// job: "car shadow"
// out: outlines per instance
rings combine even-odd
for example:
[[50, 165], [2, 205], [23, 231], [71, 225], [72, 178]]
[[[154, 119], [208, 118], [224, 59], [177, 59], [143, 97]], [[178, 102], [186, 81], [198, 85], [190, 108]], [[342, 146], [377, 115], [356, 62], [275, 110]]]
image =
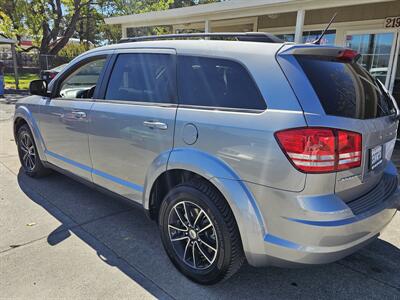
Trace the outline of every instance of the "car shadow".
[[175, 269], [164, 252], [160, 239], [157, 225], [146, 217], [141, 209], [136, 208], [124, 201], [99, 192], [58, 173], [53, 174], [40, 180], [27, 177], [21, 169], [18, 175], [18, 183], [23, 192], [33, 201], [42, 207], [61, 222], [60, 226], [47, 236], [48, 245], [54, 246], [69, 238], [73, 233], [96, 251], [99, 258], [105, 263], [117, 268], [142, 286], [157, 298], [197, 299], [212, 298], [224, 299], [307, 298], [380, 298], [400, 296], [400, 247], [379, 239], [360, 251], [336, 263], [314, 267], [294, 269], [269, 268], [254, 268], [245, 264], [240, 271], [229, 280], [212, 286], [202, 286], [189, 281]]

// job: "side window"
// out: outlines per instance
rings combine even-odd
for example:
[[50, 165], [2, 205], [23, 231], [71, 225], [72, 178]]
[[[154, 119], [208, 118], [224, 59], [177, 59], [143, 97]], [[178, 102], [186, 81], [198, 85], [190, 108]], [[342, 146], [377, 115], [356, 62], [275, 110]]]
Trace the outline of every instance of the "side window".
[[188, 56], [179, 56], [178, 61], [178, 66], [179, 98], [181, 104], [189, 105], [219, 107], [227, 108], [250, 109], [258, 109], [262, 110], [266, 109], [266, 104], [255, 83], [245, 68], [240, 64], [230, 60], [211, 58]]
[[119, 54], [115, 63], [108, 83], [105, 99], [112, 100], [122, 100], [142, 102], [167, 103], [172, 103], [176, 102], [176, 70], [174, 55], [164, 54], [151, 54], [134, 53], [130, 54]]
[[101, 72], [106, 62], [106, 58], [99, 58], [91, 61], [81, 66], [73, 72], [61, 82], [59, 92], [59, 97], [71, 99], [76, 98], [92, 98], [98, 80]]

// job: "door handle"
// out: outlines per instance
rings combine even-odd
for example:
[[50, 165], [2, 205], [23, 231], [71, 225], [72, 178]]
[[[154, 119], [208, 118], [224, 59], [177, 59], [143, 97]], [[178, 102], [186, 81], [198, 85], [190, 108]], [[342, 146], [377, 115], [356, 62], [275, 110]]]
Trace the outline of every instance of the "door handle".
[[87, 117], [86, 113], [82, 111], [72, 111], [72, 115], [76, 118], [78, 119], [82, 119]]
[[157, 129], [166, 130], [168, 128], [167, 124], [162, 122], [156, 121], [145, 121], [144, 120], [143, 125], [152, 129], [157, 128]]

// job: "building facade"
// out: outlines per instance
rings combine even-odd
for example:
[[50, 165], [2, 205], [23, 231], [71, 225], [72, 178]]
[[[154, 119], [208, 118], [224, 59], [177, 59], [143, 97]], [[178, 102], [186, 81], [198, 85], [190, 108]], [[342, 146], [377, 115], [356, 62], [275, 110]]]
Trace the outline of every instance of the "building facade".
[[361, 53], [360, 63], [369, 70], [372, 75], [381, 80], [400, 103], [400, 0], [232, 0], [222, 2], [141, 14], [114, 17], [106, 19], [106, 23], [121, 25], [123, 38], [138, 34], [141, 28], [160, 26], [165, 26], [172, 32], [246, 32], [255, 31], [272, 33], [286, 41], [297, 42], [310, 42], [317, 38], [335, 13], [336, 17], [328, 32], [323, 39], [321, 43], [348, 47]]

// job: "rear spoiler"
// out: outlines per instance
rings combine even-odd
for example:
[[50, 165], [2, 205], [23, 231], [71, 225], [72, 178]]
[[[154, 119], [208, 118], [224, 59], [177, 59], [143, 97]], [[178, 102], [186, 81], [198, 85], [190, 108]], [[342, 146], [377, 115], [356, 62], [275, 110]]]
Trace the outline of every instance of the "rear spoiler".
[[336, 58], [340, 60], [349, 61], [357, 61], [361, 55], [359, 53], [351, 49], [346, 48], [342, 47], [330, 46], [324, 46], [309, 44], [304, 44], [302, 45], [292, 45], [287, 48], [283, 46], [279, 52], [278, 52], [277, 56], [292, 55], [303, 55], [324, 57], [329, 57]]

